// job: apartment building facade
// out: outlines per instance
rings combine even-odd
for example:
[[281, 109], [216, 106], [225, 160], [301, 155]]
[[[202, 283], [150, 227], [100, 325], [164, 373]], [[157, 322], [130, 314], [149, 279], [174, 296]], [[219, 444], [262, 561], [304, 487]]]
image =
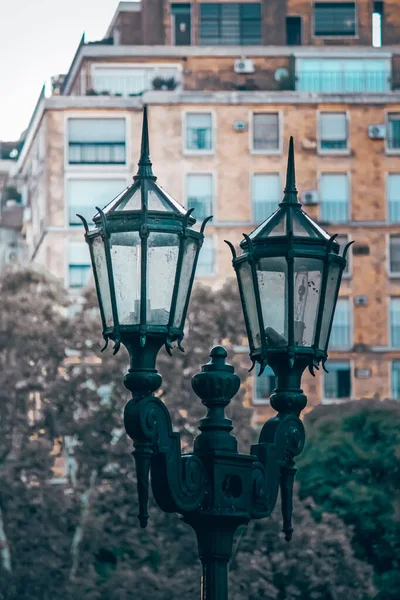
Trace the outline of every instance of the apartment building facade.
[[[197, 219], [214, 214], [200, 257], [197, 280], [218, 287], [232, 272], [230, 253], [223, 240], [228, 239], [236, 244], [275, 209], [282, 196], [288, 139], [291, 134], [295, 139], [297, 186], [306, 211], [331, 233], [338, 233], [341, 244], [356, 239], [343, 282], [332, 334], [328, 375], [304, 376], [304, 386], [310, 405], [376, 396], [400, 398], [400, 13], [397, 0], [345, 2], [298, 0], [258, 2], [169, 2], [165, 0], [145, 0], [141, 3], [121, 2], [102, 41], [92, 43], [82, 39], [68, 73], [51, 97], [41, 95], [32, 117], [16, 170], [27, 208], [24, 230], [31, 257], [61, 278], [72, 293], [79, 293], [90, 277], [89, 260], [77, 212], [91, 219], [97, 205], [105, 205], [131, 181], [139, 154], [142, 105], [148, 105], [152, 162], [160, 184], [183, 205], [194, 208]], [[270, 372], [255, 380], [249, 400], [254, 406], [256, 420], [263, 418], [273, 383]]]

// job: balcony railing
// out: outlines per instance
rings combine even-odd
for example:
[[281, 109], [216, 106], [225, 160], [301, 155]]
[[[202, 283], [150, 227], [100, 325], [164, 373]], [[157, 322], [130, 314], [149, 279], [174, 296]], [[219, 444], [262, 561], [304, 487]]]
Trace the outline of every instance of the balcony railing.
[[300, 91], [330, 93], [376, 93], [390, 91], [391, 87], [391, 77], [387, 72], [381, 71], [358, 72], [354, 71], [345, 72], [327, 71], [318, 71], [312, 72], [304, 71], [297, 74], [296, 81], [296, 90]]
[[338, 223], [346, 222], [348, 219], [348, 211], [349, 209], [347, 201], [338, 201], [334, 202], [321, 202], [320, 209], [320, 216], [321, 220], [325, 222]]
[[180, 86], [181, 82], [180, 72], [176, 69], [160, 69], [136, 70], [132, 69], [132, 73], [123, 76], [111, 74], [103, 75], [94, 73], [92, 77], [92, 87], [86, 91], [86, 95], [103, 95], [132, 96], [137, 96], [147, 91], [154, 90], [173, 90]]

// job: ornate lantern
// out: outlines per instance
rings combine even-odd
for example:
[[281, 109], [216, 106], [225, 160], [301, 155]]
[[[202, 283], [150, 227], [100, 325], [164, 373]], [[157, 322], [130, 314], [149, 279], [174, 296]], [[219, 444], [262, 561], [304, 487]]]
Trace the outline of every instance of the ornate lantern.
[[175, 340], [181, 350], [184, 325], [198, 257], [204, 237], [203, 233], [206, 223], [211, 217], [205, 219], [199, 232], [191, 228], [196, 221], [191, 215], [192, 209], [187, 211], [158, 184], [152, 170], [149, 151], [147, 111], [145, 106], [144, 110], [141, 151], [138, 172], [132, 184], [106, 206], [103, 210], [97, 207], [98, 212], [93, 218], [96, 227], [91, 231], [84, 218], [79, 215], [85, 227], [85, 238], [89, 246], [103, 326], [103, 336], [107, 344], [109, 338], [115, 342], [114, 353], [118, 352], [121, 341], [138, 359], [146, 353], [133, 351], [146, 347], [150, 352], [153, 364], [158, 351], [164, 343], [169, 354]]

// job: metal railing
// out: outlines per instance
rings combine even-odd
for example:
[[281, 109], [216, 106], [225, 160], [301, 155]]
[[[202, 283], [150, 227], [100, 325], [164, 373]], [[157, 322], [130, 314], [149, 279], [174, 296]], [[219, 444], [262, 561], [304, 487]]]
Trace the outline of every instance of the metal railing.
[[86, 91], [86, 95], [116, 95], [125, 97], [128, 96], [137, 96], [147, 91], [154, 90], [173, 90], [180, 86], [181, 82], [180, 71], [172, 69], [151, 70], [136, 72], [132, 69], [132, 74], [124, 76], [113, 75], [111, 74], [106, 76], [93, 74], [92, 79], [92, 84]]
[[325, 202], [321, 201], [320, 208], [320, 220], [327, 222], [338, 223], [347, 222], [349, 217], [348, 213], [349, 209], [348, 201]]
[[307, 71], [299, 72], [296, 78], [296, 90], [301, 91], [331, 93], [375, 93], [391, 91], [391, 77], [387, 72], [377, 71], [364, 72], [352, 71], [345, 71], [339, 72], [326, 70], [312, 72]]

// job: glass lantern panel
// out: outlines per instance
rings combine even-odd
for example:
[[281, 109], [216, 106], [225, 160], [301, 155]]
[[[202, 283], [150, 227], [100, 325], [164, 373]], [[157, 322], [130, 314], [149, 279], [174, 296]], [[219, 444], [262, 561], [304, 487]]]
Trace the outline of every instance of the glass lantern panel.
[[134, 325], [140, 323], [140, 289], [141, 267], [141, 240], [138, 232], [128, 232], [114, 233], [110, 235], [111, 256], [117, 308], [119, 321], [120, 325]]
[[251, 339], [249, 340], [252, 344], [255, 350], [261, 349], [262, 345], [260, 333], [260, 325], [258, 317], [254, 286], [250, 263], [244, 262], [238, 266], [238, 276], [240, 279], [245, 306], [243, 307], [246, 312], [249, 329], [248, 334]]
[[277, 221], [273, 224], [272, 229], [267, 233], [268, 237], [273, 236], [271, 237], [278, 236], [282, 236], [286, 235], [286, 227], [287, 215], [286, 211], [282, 211], [282, 212], [279, 216]]
[[320, 298], [323, 268], [324, 264], [322, 260], [313, 258], [299, 258], [294, 259], [294, 343], [299, 346], [310, 347], [313, 345]]
[[302, 218], [303, 213], [293, 211], [292, 214], [293, 234], [296, 236], [312, 238], [317, 238], [319, 237], [316, 231], [312, 229], [308, 221]]
[[133, 194], [132, 196], [124, 199], [116, 206], [115, 211], [137, 211], [141, 210], [142, 203], [141, 200], [141, 191], [140, 186]]
[[91, 244], [93, 255], [93, 265], [97, 278], [100, 296], [99, 300], [103, 313], [106, 327], [113, 327], [113, 317], [109, 281], [104, 243], [102, 237], [98, 236], [92, 240]]
[[148, 210], [153, 211], [160, 211], [164, 212], [171, 211], [171, 208], [168, 203], [162, 195], [157, 193], [154, 189], [148, 189], [147, 194], [147, 204]]
[[179, 237], [177, 234], [156, 232], [150, 234], [148, 240], [147, 267], [147, 299], [148, 305], [147, 324], [152, 325], [167, 325], [169, 320], [173, 292], [179, 251]]
[[287, 346], [288, 340], [288, 304], [287, 281], [287, 262], [285, 258], [281, 257], [266, 257], [258, 260], [256, 264], [258, 285], [264, 323], [264, 332], [267, 344], [271, 348], [279, 348]]
[[330, 325], [333, 317], [333, 313], [336, 302], [337, 294], [338, 293], [337, 286], [338, 281], [341, 271], [341, 267], [336, 263], [330, 263], [325, 296], [325, 301], [323, 309], [323, 314], [318, 348], [326, 351], [329, 339], [328, 338]]
[[178, 292], [176, 301], [176, 305], [173, 326], [177, 328], [183, 327], [182, 320], [184, 316], [184, 312], [190, 285], [198, 244], [194, 239], [187, 239], [185, 243], [183, 259]]

